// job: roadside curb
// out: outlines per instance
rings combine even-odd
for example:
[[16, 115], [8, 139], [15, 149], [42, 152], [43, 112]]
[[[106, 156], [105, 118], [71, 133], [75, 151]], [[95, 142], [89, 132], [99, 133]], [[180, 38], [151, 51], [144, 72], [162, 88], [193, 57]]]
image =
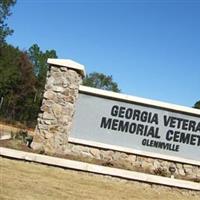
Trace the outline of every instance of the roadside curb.
[[108, 167], [77, 161], [59, 158], [44, 155], [16, 150], [0, 147], [0, 156], [2, 156], [17, 159], [34, 162], [44, 164], [70, 169], [82, 171], [92, 173], [110, 176], [126, 179], [144, 182], [152, 184], [156, 184], [168, 186], [173, 187], [182, 188], [192, 190], [200, 191], [200, 183], [197, 183], [189, 181], [182, 180], [163, 177], [137, 172], [126, 170]]

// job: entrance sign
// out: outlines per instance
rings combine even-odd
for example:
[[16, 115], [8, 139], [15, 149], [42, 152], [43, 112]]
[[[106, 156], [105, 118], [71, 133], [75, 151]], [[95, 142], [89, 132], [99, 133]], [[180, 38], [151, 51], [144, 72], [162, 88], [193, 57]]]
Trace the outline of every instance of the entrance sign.
[[[98, 91], [98, 94], [86, 92], [86, 87], [82, 87], [85, 91], [80, 92], [75, 108], [75, 113], [72, 131], [70, 136], [69, 141], [87, 141], [87, 143], [91, 142], [91, 146], [98, 146], [98, 144], [105, 144], [106, 147], [119, 147], [121, 151], [123, 148], [135, 150], [137, 152], [145, 152], [149, 155], [155, 154], [159, 157], [167, 156], [175, 158], [179, 158], [193, 160], [199, 163], [200, 159], [200, 112], [193, 109], [163, 103], [163, 108], [161, 101], [157, 104], [155, 101], [145, 100], [140, 101], [135, 97], [125, 99], [125, 95], [118, 94], [119, 98], [116, 98], [112, 92], [108, 95], [100, 95], [98, 90], [94, 89], [94, 91]], [[120, 99], [120, 95], [124, 97]], [[109, 92], [104, 92], [108, 94]]]

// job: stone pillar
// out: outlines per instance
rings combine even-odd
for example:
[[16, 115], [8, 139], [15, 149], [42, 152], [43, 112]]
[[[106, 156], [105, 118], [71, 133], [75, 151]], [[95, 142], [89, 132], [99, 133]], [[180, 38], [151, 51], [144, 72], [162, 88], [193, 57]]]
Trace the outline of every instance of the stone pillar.
[[36, 140], [39, 140], [46, 152], [57, 153], [61, 153], [63, 152], [68, 141], [68, 136], [71, 129], [72, 121], [74, 110], [75, 103], [78, 96], [78, 92], [79, 86], [82, 81], [82, 79], [85, 75], [84, 66], [70, 60], [56, 59], [48, 59], [49, 69], [47, 75], [47, 77], [41, 110], [38, 117], [38, 123], [36, 129]]

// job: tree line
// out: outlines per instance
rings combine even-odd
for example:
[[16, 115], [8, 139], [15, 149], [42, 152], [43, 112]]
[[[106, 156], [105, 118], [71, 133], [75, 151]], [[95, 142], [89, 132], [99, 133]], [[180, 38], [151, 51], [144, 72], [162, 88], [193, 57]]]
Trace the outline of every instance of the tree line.
[[10, 121], [14, 120], [16, 121], [20, 121], [24, 123], [28, 123], [28, 125], [32, 125], [32, 122], [35, 122], [38, 114], [42, 99], [46, 77], [47, 67], [48, 67], [46, 63], [47, 58], [56, 58], [57, 56], [55, 50], [53, 50], [42, 52], [38, 45], [34, 44], [26, 51], [22, 51], [18, 48], [14, 47], [11, 45], [5, 43], [0, 49], [0, 117]]
[[29, 126], [34, 126], [36, 122], [37, 117], [40, 107], [42, 99], [46, 77], [46, 73], [48, 67], [46, 62], [48, 58], [57, 58], [56, 51], [54, 50], [48, 50], [43, 52], [37, 44], [33, 44], [27, 51], [23, 51], [18, 48], [6, 43], [6, 37], [12, 34], [13, 30], [9, 27], [6, 22], [7, 18], [11, 15], [11, 7], [16, 4], [16, 0], [1, 0], [0, 3], [0, 116], [1, 120], [14, 121], [18, 121], [23, 123]]
[[[42, 100], [46, 78], [46, 74], [48, 69], [47, 60], [49, 58], [57, 58], [57, 54], [55, 50], [50, 50], [42, 51], [38, 44], [33, 44], [28, 50], [24, 51], [20, 50], [19, 48], [7, 43], [5, 38], [13, 33], [13, 31], [6, 23], [7, 18], [11, 15], [11, 9], [15, 4], [17, 0], [0, 0], [0, 119], [3, 120], [10, 121], [8, 122], [18, 121], [28, 126], [33, 127], [35, 126], [37, 118], [40, 108]], [[119, 92], [118, 84], [114, 82], [112, 76], [108, 76], [101, 73], [94, 72], [86, 76], [87, 77], [83, 80], [83, 84], [89, 86], [112, 91]], [[193, 106], [200, 109], [200, 100]]]

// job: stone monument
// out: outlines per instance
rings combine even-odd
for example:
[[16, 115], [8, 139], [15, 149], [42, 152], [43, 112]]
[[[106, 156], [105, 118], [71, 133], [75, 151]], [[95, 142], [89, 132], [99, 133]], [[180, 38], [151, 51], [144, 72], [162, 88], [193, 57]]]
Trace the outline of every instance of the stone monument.
[[78, 92], [79, 86], [85, 74], [84, 66], [75, 62], [71, 60], [57, 59], [48, 59], [49, 68], [47, 73], [47, 77], [41, 110], [38, 117], [38, 123], [36, 129], [36, 141], [40, 143], [44, 147], [45, 151], [56, 153], [62, 153], [68, 141], [68, 136], [71, 129], [73, 115], [76, 98], [78, 97]]

